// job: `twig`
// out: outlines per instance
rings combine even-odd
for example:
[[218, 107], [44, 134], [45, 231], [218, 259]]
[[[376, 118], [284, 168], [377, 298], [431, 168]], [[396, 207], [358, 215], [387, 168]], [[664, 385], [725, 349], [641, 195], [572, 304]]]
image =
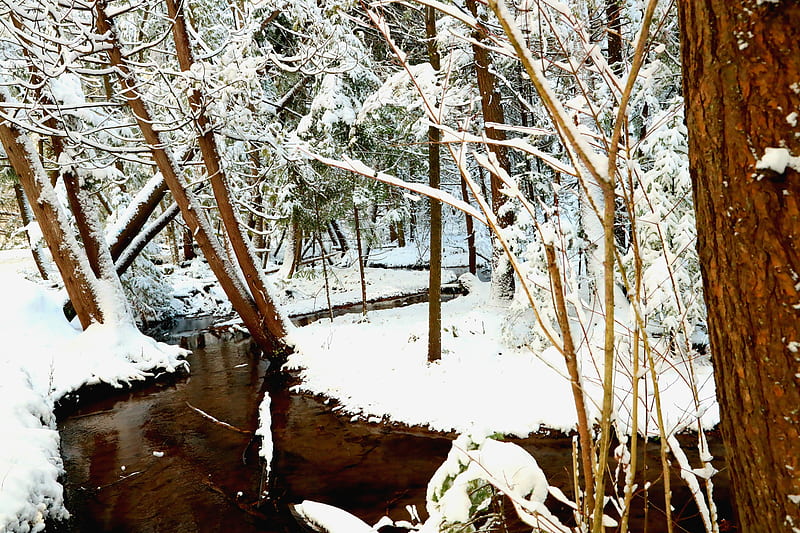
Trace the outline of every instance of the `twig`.
[[241, 429], [230, 424], [222, 421], [203, 411], [193, 406], [186, 400], [186, 405], [193, 410], [202, 416], [217, 424], [222, 426], [228, 429], [242, 434], [250, 435], [254, 432]]

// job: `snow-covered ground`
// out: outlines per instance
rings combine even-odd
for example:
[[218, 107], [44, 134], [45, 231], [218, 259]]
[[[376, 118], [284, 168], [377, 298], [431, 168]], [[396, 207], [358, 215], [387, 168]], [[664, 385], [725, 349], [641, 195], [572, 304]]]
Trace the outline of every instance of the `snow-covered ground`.
[[[537, 352], [508, 340], [509, 307], [492, 302], [488, 285], [467, 274], [462, 281], [472, 292], [442, 305], [442, 360], [427, 364], [427, 304], [369, 313], [366, 320], [356, 313], [289, 330], [296, 349], [286, 365], [302, 377], [297, 390], [336, 399], [335, 409], [348, 416], [373, 422], [392, 421], [481, 437], [497, 433], [524, 436], [543, 428], [570, 430], [576, 426], [575, 410], [562, 356], [553, 348]], [[20, 273], [35, 271], [27, 250], [0, 252], [0, 285], [7, 302], [0, 310], [0, 333], [5, 342], [0, 358], [0, 419], [4, 433], [0, 443], [0, 530], [41, 530], [45, 519], [65, 516], [61, 488], [56, 479], [62, 470], [52, 406], [60, 397], [86, 384], [106, 382], [118, 385], [146, 377], [154, 368], [175, 369], [183, 352], [140, 335], [134, 328], [93, 326], [83, 333], [65, 321], [60, 308], [64, 296], [22, 279]], [[659, 368], [663, 415], [670, 430], [686, 427], [699, 412], [706, 428], [719, 422], [711, 365], [665, 363]], [[183, 313], [226, 312], [231, 308], [201, 260], [184, 269], [166, 266], [169, 282], [174, 288], [175, 308]], [[320, 272], [305, 271], [289, 282], [270, 275], [276, 298], [285, 314], [307, 313], [328, 306]], [[427, 271], [367, 269], [367, 292], [370, 299], [417, 292], [427, 287]], [[361, 297], [358, 268], [354, 266], [329, 269], [331, 304], [356, 303]], [[596, 417], [601, 401], [600, 381], [589, 376], [583, 381], [590, 398], [589, 416]], [[652, 385], [643, 373], [644, 408], [641, 421], [653, 432]], [[268, 461], [271, 455], [269, 432], [269, 397], [261, 407], [263, 454]], [[631, 402], [621, 373], [617, 390], [620, 418], [624, 418]], [[689, 380], [699, 384], [696, 404]], [[446, 273], [445, 282], [454, 281], [455, 273]]]
[[[488, 285], [473, 278], [465, 280], [473, 292], [442, 304], [442, 360], [433, 364], [427, 364], [427, 304], [369, 313], [367, 322], [358, 315], [337, 316], [333, 322], [322, 320], [290, 332], [297, 351], [289, 358], [287, 366], [298, 371], [302, 381], [297, 390], [338, 399], [337, 411], [371, 421], [388, 420], [427, 427], [434, 430], [488, 435], [496, 433], [524, 436], [543, 428], [569, 431], [576, 426], [576, 413], [562, 355], [554, 347], [537, 354], [525, 347], [509, 347], [503, 325], [509, 311], [507, 306], [491, 302]], [[659, 378], [665, 423], [672, 430], [690, 425], [696, 412], [692, 390], [687, 384], [689, 368], [676, 364], [661, 369]], [[700, 384], [699, 394], [704, 426], [711, 427], [718, 422], [711, 365], [691, 366], [695, 382]], [[589, 405], [590, 417], [596, 417], [603, 399], [599, 380], [587, 379], [584, 385], [594, 402]], [[629, 403], [623, 379], [619, 379], [618, 401]], [[652, 386], [641, 388], [649, 391], [644, 405], [652, 407]], [[642, 422], [654, 412], [642, 408]], [[648, 422], [649, 431], [656, 430], [652, 418]]]
[[111, 326], [95, 325], [82, 332], [67, 322], [62, 311], [63, 298], [55, 290], [49, 290], [24, 279], [18, 272], [31, 272], [30, 251], [0, 251], [0, 288], [4, 301], [0, 309], [0, 338], [4, 340], [0, 353], [0, 487], [0, 531], [42, 531], [46, 520], [66, 517], [62, 488], [56, 479], [63, 470], [53, 409], [56, 400], [85, 385], [104, 382], [117, 386], [148, 377], [154, 369], [173, 371], [184, 363], [179, 359], [187, 353], [182, 349], [153, 341], [131, 326]]

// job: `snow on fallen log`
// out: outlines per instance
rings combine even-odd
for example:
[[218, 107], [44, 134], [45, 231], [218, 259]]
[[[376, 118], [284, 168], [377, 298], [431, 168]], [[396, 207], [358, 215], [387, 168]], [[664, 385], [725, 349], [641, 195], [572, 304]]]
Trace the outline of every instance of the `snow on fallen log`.
[[348, 512], [333, 506], [309, 500], [306, 500], [289, 508], [297, 521], [316, 533], [376, 533], [374, 529], [358, 518]]

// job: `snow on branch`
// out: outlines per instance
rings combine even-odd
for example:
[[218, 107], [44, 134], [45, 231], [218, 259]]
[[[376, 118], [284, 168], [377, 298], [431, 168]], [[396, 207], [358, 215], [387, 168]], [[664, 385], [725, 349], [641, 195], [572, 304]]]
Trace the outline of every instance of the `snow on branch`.
[[457, 198], [446, 192], [421, 183], [412, 183], [379, 171], [377, 171], [360, 161], [343, 156], [341, 160], [326, 157], [312, 152], [303, 147], [298, 147], [299, 151], [305, 155], [330, 167], [345, 170], [391, 185], [403, 188], [442, 202], [455, 208], [471, 216], [482, 223], [488, 224], [484, 214], [471, 205]]
[[[490, 139], [484, 136], [480, 136], [463, 132], [457, 131], [445, 125], [436, 125], [443, 133], [443, 143], [459, 143], [464, 142], [478, 144], [490, 144], [513, 148], [538, 158], [557, 172], [574, 176], [576, 176], [576, 170], [570, 165], [560, 161], [552, 156], [538, 149], [523, 139], [519, 138], [515, 138], [503, 140], [498, 140]], [[512, 128], [506, 128], [511, 131], [517, 131]]]
[[406, 6], [417, 5], [421, 5], [431, 7], [440, 12], [464, 23], [471, 27], [477, 27], [478, 21], [468, 13], [460, 9], [456, 6], [446, 4], [437, 0], [415, 0], [413, 3], [409, 2], [389, 0], [380, 0], [370, 4], [370, 8], [380, 7], [392, 4], [398, 4]]

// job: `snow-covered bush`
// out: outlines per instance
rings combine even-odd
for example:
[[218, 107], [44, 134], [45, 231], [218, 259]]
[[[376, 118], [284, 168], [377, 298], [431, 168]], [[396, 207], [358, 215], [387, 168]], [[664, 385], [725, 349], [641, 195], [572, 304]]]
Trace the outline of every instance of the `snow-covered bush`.
[[488, 437], [471, 436], [464, 434], [455, 440], [445, 461], [436, 472], [429, 483], [426, 498], [429, 518], [421, 530], [426, 532], [453, 533], [484, 531], [494, 531], [493, 526], [501, 527], [505, 519], [502, 513], [498, 513], [494, 504], [498, 498], [508, 497], [522, 521], [534, 527], [536, 531], [567, 531], [543, 504], [551, 491], [564, 500], [563, 494], [557, 489], [549, 487], [546, 477], [533, 456], [518, 445]]

